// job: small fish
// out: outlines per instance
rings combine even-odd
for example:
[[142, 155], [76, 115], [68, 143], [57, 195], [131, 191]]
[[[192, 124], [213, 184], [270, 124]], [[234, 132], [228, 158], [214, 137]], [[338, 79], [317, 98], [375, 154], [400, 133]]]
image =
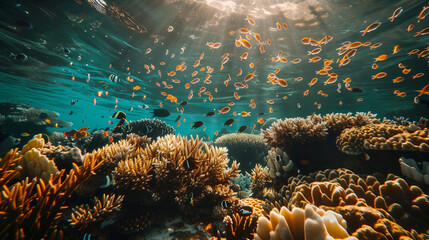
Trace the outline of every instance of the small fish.
[[360, 31], [362, 34], [363, 37], [366, 33], [371, 32], [377, 29], [381, 24], [381, 22], [376, 22], [371, 24], [364, 30]]
[[115, 113], [109, 118], [111, 118], [119, 119], [126, 118], [126, 114], [122, 111], [119, 111]]
[[167, 30], [168, 32], [172, 32], [174, 29], [174, 27], [172, 26], [168, 26]]
[[222, 208], [229, 209], [231, 206], [231, 202], [227, 200], [223, 200], [225, 201], [222, 201], [220, 205], [221, 205]]
[[425, 86], [420, 90], [414, 90], [419, 93], [418, 97], [419, 97], [424, 94], [427, 95], [429, 95], [429, 84]]
[[422, 10], [417, 17], [418, 19], [417, 23], [418, 21], [418, 23], [426, 17], [427, 14], [428, 16], [429, 12], [429, 6], [427, 7], [425, 6], [424, 5]]
[[200, 127], [205, 124], [204, 123], [203, 121], [195, 121], [197, 122], [193, 122], [195, 123], [191, 125], [193, 127], [190, 129], [194, 129], [195, 127], [195, 129]]
[[20, 134], [22, 137], [26, 137], [30, 136], [30, 134], [26, 132], [24, 132]]
[[400, 7], [396, 9], [391, 17], [387, 18], [392, 22], [393, 22], [395, 18], [399, 16], [402, 12], [403, 11], [402, 7]]
[[350, 91], [355, 92], [363, 92], [363, 89], [359, 88], [346, 88]]
[[73, 105], [77, 103], [79, 101], [77, 99], [73, 99], [72, 101], [71, 99], [71, 105]]
[[81, 139], [87, 136], [89, 134], [85, 131], [83, 131], [81, 132], [78, 131], [74, 133], [73, 137], [76, 139]]
[[376, 75], [372, 75], [372, 79], [381, 78], [385, 77], [387, 74], [388, 73], [382, 72], [378, 73]]
[[223, 113], [221, 114], [228, 113], [229, 112], [231, 108], [229, 107], [226, 107], [222, 108], [220, 111], [219, 109], [219, 114], [220, 114]]
[[138, 107], [143, 109], [147, 109], [150, 107], [148, 105], [144, 104], [140, 105], [138, 105]]
[[112, 73], [109, 77], [109, 80], [114, 83], [118, 83], [120, 80], [120, 79], [117, 75], [113, 74]]
[[238, 210], [238, 214], [241, 216], [249, 216], [253, 214], [253, 211], [252, 207], [248, 206], [243, 206]]
[[212, 111], [207, 113], [206, 112], [205, 116], [211, 116], [215, 115], [215, 112]]
[[187, 101], [183, 101], [178, 105], [183, 106], [184, 106], [188, 104], [188, 102]]
[[176, 119], [175, 122], [178, 122], [180, 120], [181, 116], [180, 114]]
[[233, 118], [229, 119], [224, 123], [221, 123], [225, 126], [230, 126], [234, 123], [235, 119], [231, 119]]
[[189, 157], [184, 161], [183, 166], [186, 171], [189, 171], [196, 167], [196, 160], [198, 160], [193, 157]]
[[247, 128], [247, 126], [243, 125], [245, 126], [242, 126], [235, 132], [240, 133], [246, 130]]

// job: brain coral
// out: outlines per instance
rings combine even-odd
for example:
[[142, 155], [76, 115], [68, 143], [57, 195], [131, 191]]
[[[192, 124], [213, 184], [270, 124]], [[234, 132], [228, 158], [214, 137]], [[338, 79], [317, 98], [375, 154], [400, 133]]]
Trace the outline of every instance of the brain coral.
[[263, 138], [259, 135], [250, 134], [244, 133], [232, 133], [230, 134], [226, 134], [216, 139], [215, 145], [221, 147], [226, 147], [228, 150], [228, 155], [233, 159], [237, 160], [240, 164], [243, 170], [250, 171], [253, 166], [257, 163], [263, 163], [268, 150], [268, 148], [265, 144]]
[[172, 135], [168, 135], [159, 138], [147, 147], [134, 156], [128, 155], [125, 159], [121, 160], [115, 170], [114, 176], [117, 188], [123, 191], [128, 192], [132, 191], [137, 193], [148, 202], [152, 201], [156, 202], [161, 200], [177, 204], [181, 207], [187, 207], [191, 198], [193, 206], [201, 204], [208, 205], [211, 201], [215, 204], [226, 198], [232, 196], [232, 192], [229, 187], [233, 177], [237, 177], [239, 164], [234, 161], [230, 167], [228, 167], [229, 160], [227, 156], [227, 152], [225, 148], [220, 148], [208, 145], [198, 138], [195, 139]]

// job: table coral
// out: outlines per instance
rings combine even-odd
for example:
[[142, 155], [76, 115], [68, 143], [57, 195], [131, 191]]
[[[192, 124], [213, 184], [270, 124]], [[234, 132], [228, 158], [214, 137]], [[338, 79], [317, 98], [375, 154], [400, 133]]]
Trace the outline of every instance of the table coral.
[[258, 163], [260, 164], [264, 162], [264, 158], [267, 154], [268, 148], [265, 144], [263, 138], [259, 135], [250, 134], [244, 133], [232, 133], [230, 134], [226, 134], [216, 139], [214, 145], [221, 147], [226, 147], [228, 150], [228, 156], [233, 159], [237, 160], [241, 164], [241, 168], [245, 171], [250, 171], [252, 166]]

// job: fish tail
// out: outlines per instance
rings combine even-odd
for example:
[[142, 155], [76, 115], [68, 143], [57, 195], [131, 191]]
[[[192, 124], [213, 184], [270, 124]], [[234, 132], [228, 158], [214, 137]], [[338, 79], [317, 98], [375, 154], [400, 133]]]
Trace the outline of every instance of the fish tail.
[[360, 31], [362, 34], [363, 37], [366, 33], [366, 32], [367, 31], [364, 30]]

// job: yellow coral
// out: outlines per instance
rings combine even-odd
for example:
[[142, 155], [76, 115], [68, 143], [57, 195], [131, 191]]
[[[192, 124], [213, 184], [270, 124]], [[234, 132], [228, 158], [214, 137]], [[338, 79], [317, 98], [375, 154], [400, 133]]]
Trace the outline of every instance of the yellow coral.
[[44, 146], [45, 142], [42, 136], [42, 134], [37, 134], [25, 145], [23, 147], [21, 151], [21, 153], [22, 155], [33, 148], [42, 148]]
[[55, 175], [59, 172], [54, 162], [50, 160], [45, 156], [40, 153], [38, 149], [33, 148], [26, 152], [21, 158], [18, 163], [23, 167], [22, 172], [24, 176], [32, 178], [36, 177], [41, 178], [46, 182], [50, 177], [51, 175]]

